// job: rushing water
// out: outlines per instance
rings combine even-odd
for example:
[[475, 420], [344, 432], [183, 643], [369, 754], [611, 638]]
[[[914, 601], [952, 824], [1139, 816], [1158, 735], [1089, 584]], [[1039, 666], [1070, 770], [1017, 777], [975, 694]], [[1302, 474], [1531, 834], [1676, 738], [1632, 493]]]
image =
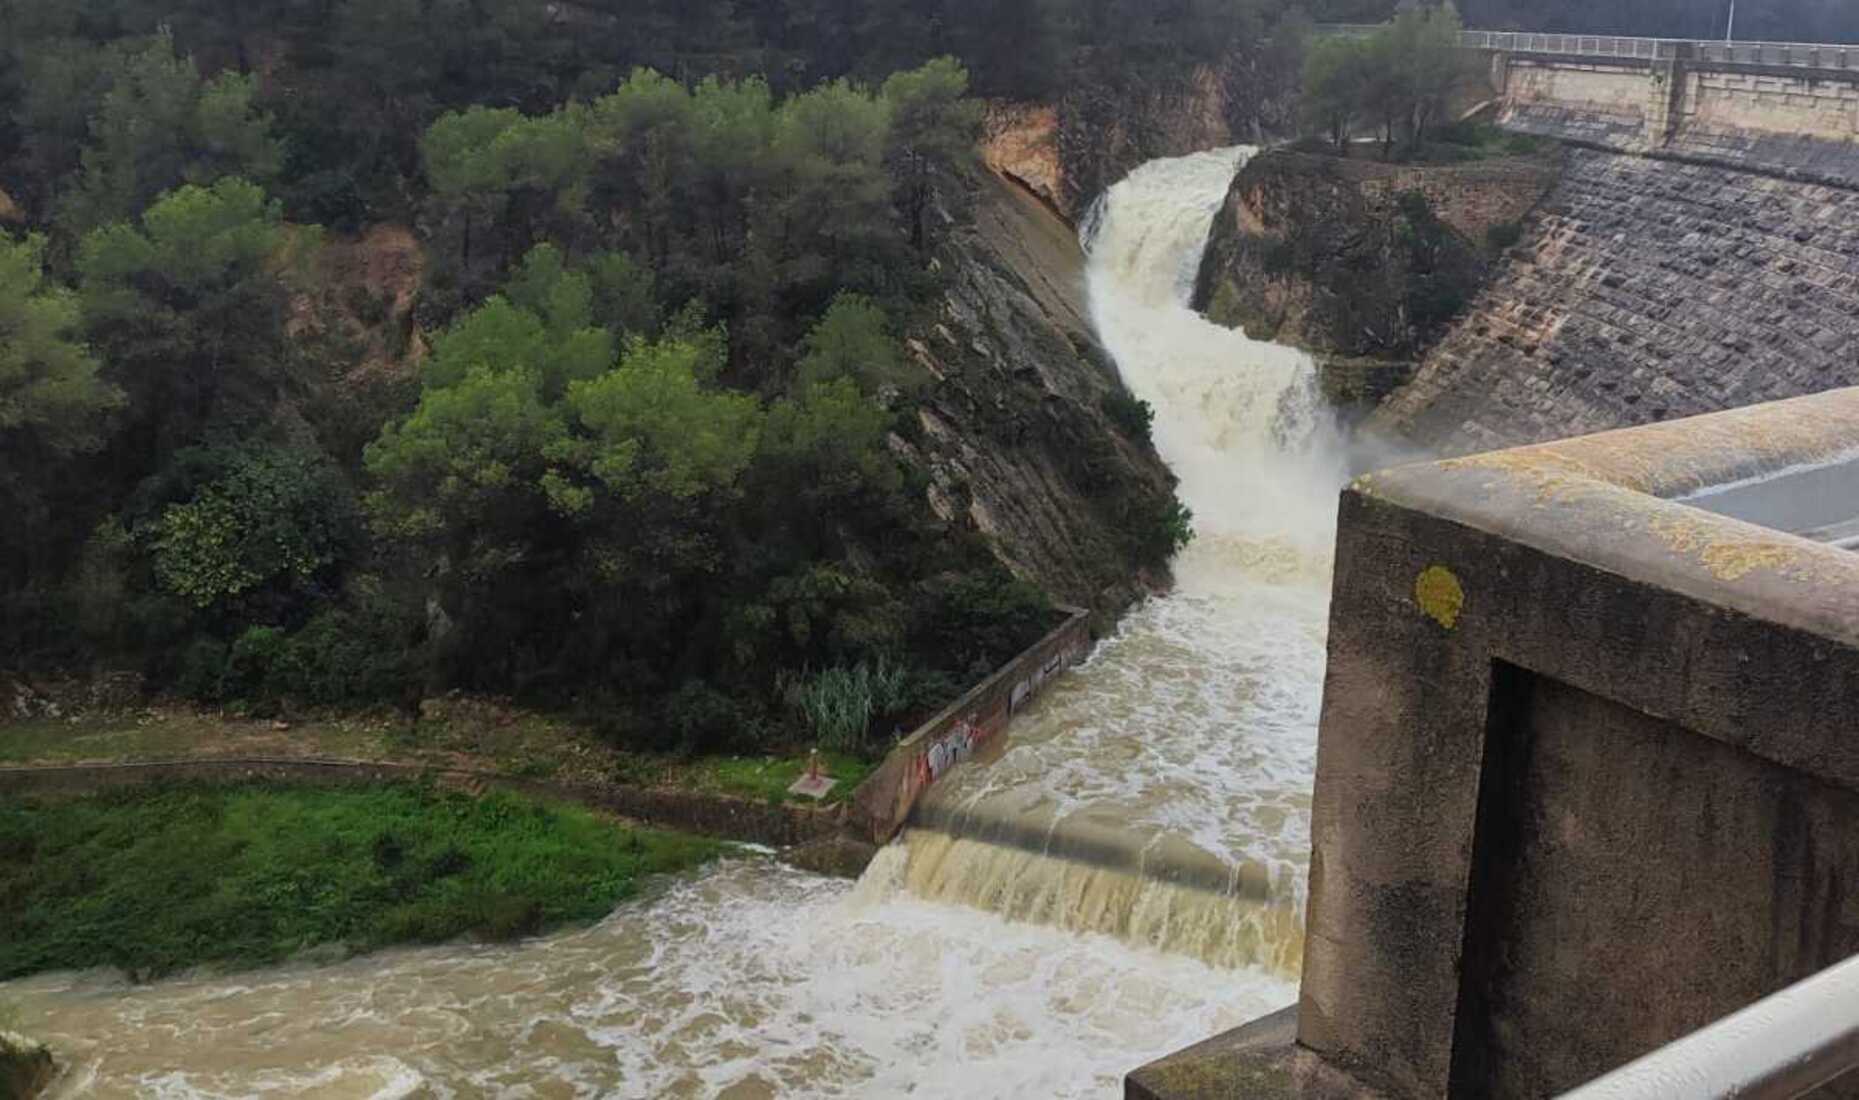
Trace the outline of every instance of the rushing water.
[[[1289, 972], [1301, 956], [1302, 894], [1324, 649], [1336, 492], [1344, 479], [1343, 448], [1316, 395], [1309, 357], [1210, 323], [1186, 306], [1211, 222], [1246, 151], [1235, 149], [1149, 163], [1111, 190], [1091, 226], [1090, 289], [1095, 322], [1131, 390], [1155, 407], [1155, 444], [1181, 480], [1179, 494], [1193, 508], [1198, 536], [1176, 563], [1177, 591], [1136, 611], [1081, 670], [1050, 690], [1013, 728], [1013, 746], [997, 763], [960, 772], [932, 794], [926, 815], [955, 840], [913, 834], [912, 884], [919, 892], [1062, 926], [1107, 932], [1230, 965], [1254, 960]], [[1031, 861], [997, 852], [1000, 834], [1049, 838], [1039, 850], [1060, 849], [1078, 832], [1123, 836], [1134, 851], [1107, 871], [1075, 861]], [[1205, 879], [1188, 889], [1156, 879], [1211, 855], [1229, 868], [1233, 884], [1264, 881], [1266, 896], [1208, 899]]]
[[731, 861], [650, 901], [628, 904], [595, 928], [510, 947], [457, 947], [389, 952], [326, 967], [289, 967], [231, 978], [168, 981], [136, 989], [96, 976], [49, 975], [0, 990], [22, 1005], [28, 1029], [75, 1062], [57, 1097], [730, 1097], [1115, 1097], [1120, 1075], [1149, 1058], [1289, 1002], [1289, 987], [1267, 979], [1236, 983], [1192, 960], [1130, 949], [1117, 941], [1013, 924], [979, 911], [922, 902], [895, 890], [896, 848], [858, 886], [801, 874], [760, 859]]
[[[1003, 759], [961, 775], [935, 800], [951, 829], [918, 829], [883, 853], [857, 886], [801, 874], [759, 859], [733, 859], [620, 909], [597, 927], [513, 946], [403, 950], [340, 963], [131, 987], [108, 975], [49, 975], [0, 988], [22, 1010], [24, 1027], [62, 1052], [71, 1066], [54, 1095], [72, 1097], [894, 1097], [1114, 1097], [1130, 1067], [1290, 1002], [1296, 961], [1334, 493], [1341, 476], [1303, 357], [1206, 323], [1184, 306], [1210, 221], [1244, 152], [1237, 150], [1153, 163], [1113, 189], [1096, 224], [1090, 269], [1094, 318], [1132, 389], [1156, 407], [1156, 443], [1179, 475], [1200, 536], [1177, 563], [1178, 592], [1148, 604], [1023, 718]], [[1006, 846], [960, 824], [1029, 822], [1053, 844]], [[1098, 843], [1096, 864], [1052, 858], [1047, 849]]]

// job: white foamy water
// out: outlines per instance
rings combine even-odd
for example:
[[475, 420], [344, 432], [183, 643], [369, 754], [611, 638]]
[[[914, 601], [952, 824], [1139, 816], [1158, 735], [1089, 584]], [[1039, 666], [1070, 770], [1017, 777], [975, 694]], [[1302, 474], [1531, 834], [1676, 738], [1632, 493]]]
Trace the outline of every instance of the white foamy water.
[[[1325, 639], [1337, 491], [1345, 480], [1344, 447], [1315, 390], [1314, 367], [1306, 355], [1206, 321], [1187, 305], [1213, 218], [1248, 150], [1235, 149], [1149, 163], [1112, 189], [1096, 214], [1090, 246], [1090, 295], [1095, 321], [1130, 390], [1154, 406], [1156, 447], [1180, 479], [1179, 495], [1193, 509], [1198, 536], [1176, 562], [1177, 591], [1136, 610], [1082, 668], [1051, 689], [1012, 729], [1012, 746], [997, 763], [964, 769], [930, 796], [937, 813], [958, 815], [952, 830], [984, 838], [1004, 822], [1033, 821], [1056, 837], [1081, 828], [1183, 838], [1231, 865], [1263, 867], [1289, 917], [1277, 926], [1300, 925]], [[939, 873], [933, 895], [1020, 913], [1053, 893], [1045, 885], [1027, 885], [1028, 869], [1002, 867], [1023, 885], [989, 883], [973, 873]], [[1210, 934], [1205, 917], [1118, 929], [1157, 945], [1196, 951], [1218, 943], [1213, 959], [1231, 961], [1238, 939]], [[1256, 958], [1284, 969], [1295, 968], [1302, 943], [1280, 942]]]
[[893, 848], [860, 886], [804, 875], [760, 859], [736, 860], [678, 884], [658, 899], [628, 904], [595, 928], [509, 947], [457, 947], [388, 952], [327, 967], [288, 967], [226, 979], [168, 981], [138, 988], [94, 976], [47, 976], [0, 988], [0, 995], [20, 1005], [26, 1028], [73, 1063], [54, 1097], [557, 1097], [700, 1098], [910, 1097], [929, 1098], [1115, 1097], [1123, 1074], [1147, 1060], [1291, 1001], [1290, 986], [1264, 977], [1238, 982], [1193, 960], [1140, 951], [1105, 937], [1071, 936], [966, 909], [921, 902], [895, 890], [899, 850]]

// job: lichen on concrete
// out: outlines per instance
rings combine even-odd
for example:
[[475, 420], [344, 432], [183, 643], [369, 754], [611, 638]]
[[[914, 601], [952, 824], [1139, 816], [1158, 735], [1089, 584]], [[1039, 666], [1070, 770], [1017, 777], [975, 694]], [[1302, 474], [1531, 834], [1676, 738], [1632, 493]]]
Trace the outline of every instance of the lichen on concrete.
[[1465, 594], [1461, 583], [1451, 570], [1435, 564], [1423, 571], [1417, 578], [1415, 584], [1415, 599], [1422, 611], [1448, 631], [1455, 629], [1465, 603]]

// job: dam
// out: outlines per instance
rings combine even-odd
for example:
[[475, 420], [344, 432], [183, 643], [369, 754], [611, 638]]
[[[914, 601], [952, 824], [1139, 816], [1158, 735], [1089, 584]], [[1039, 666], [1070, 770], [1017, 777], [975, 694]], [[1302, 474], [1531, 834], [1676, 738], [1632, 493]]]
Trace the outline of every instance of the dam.
[[[1571, 1086], [1809, 971], [1853, 944], [1844, 893], [1854, 763], [1833, 733], [1852, 724], [1851, 564], [1833, 555], [1852, 517], [1780, 508], [1749, 485], [1850, 469], [1854, 399], [1668, 426], [1645, 421], [1704, 410], [1722, 394], [1695, 393], [1641, 422], [1597, 394], [1586, 428], [1640, 422], [1640, 434], [1375, 475], [1344, 488], [1364, 460], [1330, 421], [1307, 356], [1204, 321], [1187, 304], [1211, 223], [1248, 149], [1151, 162], [1115, 186], [1087, 220], [1090, 319], [1132, 391], [1155, 408], [1154, 441], [1179, 478], [1199, 536], [1175, 563], [1175, 591], [1136, 609], [1088, 659], [1021, 712], [1000, 755], [947, 776], [856, 884], [821, 878], [745, 853], [620, 909], [595, 927], [506, 947], [459, 945], [133, 987], [105, 974], [44, 975], [0, 989], [72, 1063], [54, 1096], [1113, 1097], [1227, 1096], [1235, 1079], [1297, 1079], [1322, 1087], [1256, 1095], [1542, 1095]], [[1405, 396], [1458, 450], [1556, 431], [1559, 405], [1487, 422], [1451, 403], [1486, 381], [1470, 354], [1447, 380]], [[1628, 981], [1596, 1004], [1577, 995], [1584, 968], [1556, 951], [1571, 926], [1597, 950], [1620, 926], [1635, 930], [1604, 956]], [[1724, 949], [1742, 959], [1661, 1010], [1653, 993], [1661, 966], [1702, 973]], [[1651, 202], [1676, 213], [1711, 166], [1685, 164]], [[1570, 774], [1624, 799], [1621, 829], [1576, 828], [1611, 813]], [[1728, 917], [1686, 885], [1695, 866], [1735, 898]], [[1817, 383], [1749, 372], [1745, 400]], [[1549, 200], [1574, 235], [1598, 215]], [[1586, 149], [1593, 181], [1619, 170], [1610, 153]], [[1797, 528], [1830, 540], [1811, 552], [1789, 542]], [[1648, 920], [1645, 896], [1684, 918]], [[1748, 693], [1783, 701], [1758, 717]], [[1829, 319], [1827, 356], [1846, 346]]]
[[1209, 224], [1246, 149], [1151, 163], [1108, 193], [1089, 228], [1089, 298], [1097, 327], [1132, 389], [1156, 408], [1155, 440], [1180, 477], [1200, 535], [1177, 563], [1175, 594], [1149, 602], [1019, 717], [1005, 755], [936, 789], [920, 820], [852, 885], [753, 859], [731, 859], [589, 929], [514, 946], [394, 951], [347, 962], [131, 987], [97, 975], [45, 975], [3, 989], [72, 1065], [54, 1096], [437, 1096], [489, 1094], [640, 1097], [1115, 1096], [1129, 1068], [1295, 1000], [1337, 489], [1347, 466], [1304, 355], [1207, 323], [1186, 306]]

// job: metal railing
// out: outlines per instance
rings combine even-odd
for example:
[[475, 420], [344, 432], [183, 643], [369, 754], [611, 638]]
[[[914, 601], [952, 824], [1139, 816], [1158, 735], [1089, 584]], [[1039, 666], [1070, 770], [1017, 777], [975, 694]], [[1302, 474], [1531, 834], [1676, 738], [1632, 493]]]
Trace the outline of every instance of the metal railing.
[[1754, 1004], [1567, 1094], [1561, 1100], [1793, 1100], [1859, 1067], [1859, 957], [1852, 958]]
[[[1693, 62], [1754, 65], [1825, 70], [1859, 70], [1859, 45], [1763, 42], [1731, 42], [1644, 37], [1463, 30], [1460, 42], [1465, 48], [1531, 54], [1653, 61], [1673, 59], [1682, 56]], [[1363, 38], [1380, 30], [1383, 25], [1327, 24], [1317, 28], [1323, 34]]]

